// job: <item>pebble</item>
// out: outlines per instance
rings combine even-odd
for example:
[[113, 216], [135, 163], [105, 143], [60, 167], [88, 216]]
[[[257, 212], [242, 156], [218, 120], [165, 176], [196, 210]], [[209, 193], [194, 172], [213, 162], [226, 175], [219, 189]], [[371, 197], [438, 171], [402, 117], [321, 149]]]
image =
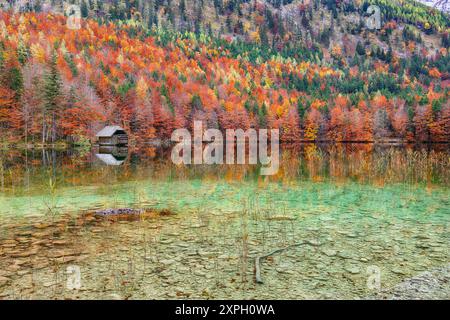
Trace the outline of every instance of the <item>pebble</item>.
[[337, 252], [336, 250], [330, 249], [324, 249], [323, 248], [322, 253], [329, 257], [331, 257], [336, 256]]
[[357, 266], [349, 266], [345, 268], [345, 270], [352, 274], [359, 274], [361, 271], [359, 267]]
[[34, 224], [33, 227], [35, 227], [37, 229], [44, 229], [50, 227], [48, 226], [52, 226], [50, 224], [42, 223], [36, 223], [38, 224]]
[[180, 233], [176, 232], [170, 232], [166, 234], [169, 236], [175, 236], [175, 237], [180, 235]]
[[363, 262], [367, 262], [370, 260], [365, 258], [360, 258], [360, 261]]
[[17, 242], [16, 240], [8, 239], [4, 240], [1, 242], [4, 244], [16, 244]]
[[194, 275], [203, 277], [207, 274], [205, 272], [197, 269], [198, 270], [194, 270]]
[[177, 268], [177, 272], [184, 273], [189, 272], [190, 270], [189, 268], [184, 266], [181, 266]]
[[398, 268], [394, 268], [393, 270], [392, 268], [392, 272], [396, 274], [403, 275], [407, 274], [402, 270]]
[[337, 256], [344, 259], [352, 259], [352, 255], [351, 254], [347, 252], [342, 251], [338, 253]]
[[37, 246], [42, 244], [46, 244], [47, 242], [47, 240], [43, 239], [42, 240], [31, 238], [33, 239], [31, 243], [33, 246]]
[[7, 284], [10, 280], [9, 278], [2, 276], [0, 276], [0, 287], [1, 287]]
[[2, 244], [2, 247], [5, 248], [12, 248], [16, 247], [16, 243], [15, 242], [13, 243], [6, 243]]
[[65, 257], [56, 258], [56, 262], [61, 263], [66, 263], [71, 262], [76, 260], [78, 258], [75, 256], [63, 256]]
[[28, 257], [34, 255], [35, 255], [39, 252], [38, 251], [37, 249], [32, 249], [34, 250], [31, 250], [23, 252], [18, 252], [11, 254], [11, 257], [16, 258], [24, 257]]
[[22, 260], [18, 259], [15, 259], [14, 262], [15, 264], [21, 266], [28, 263], [28, 261], [23, 259]]
[[22, 276], [30, 273], [30, 270], [20, 270], [16, 272], [18, 273], [17, 274], [20, 276]]
[[238, 259], [239, 257], [238, 255], [234, 254], [222, 254], [218, 256], [218, 259], [229, 260]]
[[276, 270], [278, 273], [289, 274], [293, 274], [295, 273], [291, 270], [286, 268], [276, 268]]
[[311, 240], [306, 240], [306, 243], [313, 246], [321, 246], [322, 244], [319, 240], [313, 239]]
[[29, 238], [21, 237], [17, 237], [16, 240], [20, 243], [28, 243], [32, 240]]
[[50, 232], [46, 232], [45, 231], [41, 232], [37, 232], [33, 233], [33, 237], [36, 238], [47, 238], [49, 237], [51, 233]]
[[53, 250], [51, 251], [46, 255], [50, 258], [58, 258], [63, 256], [66, 255], [66, 252], [62, 250]]
[[57, 284], [53, 281], [49, 281], [51, 282], [44, 282], [42, 285], [47, 288], [48, 287], [50, 287], [55, 285]]
[[39, 270], [45, 268], [49, 266], [49, 263], [47, 262], [41, 262], [39, 263], [33, 264], [33, 269], [35, 269]]
[[17, 264], [13, 264], [8, 267], [7, 268], [8, 271], [13, 272], [18, 272], [16, 271], [20, 270], [20, 266], [16, 265]]
[[56, 240], [51, 243], [54, 245], [66, 245], [68, 242], [65, 240]]
[[23, 231], [16, 234], [19, 236], [28, 236], [33, 235], [33, 231]]
[[165, 260], [160, 260], [160, 264], [161, 263], [166, 266], [168, 266], [172, 265], [175, 261], [176, 260], [168, 259], [163, 259]]
[[200, 250], [197, 251], [197, 252], [201, 257], [205, 257], [210, 258], [214, 257], [216, 254], [215, 252], [211, 252]]

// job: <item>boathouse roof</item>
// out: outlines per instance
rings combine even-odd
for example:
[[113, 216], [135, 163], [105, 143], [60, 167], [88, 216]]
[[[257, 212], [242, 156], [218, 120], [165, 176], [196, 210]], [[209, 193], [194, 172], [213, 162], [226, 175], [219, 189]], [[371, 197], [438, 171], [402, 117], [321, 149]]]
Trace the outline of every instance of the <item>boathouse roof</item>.
[[106, 126], [96, 134], [96, 137], [112, 137], [116, 132], [120, 131], [124, 133], [125, 133], [125, 131], [122, 127], [118, 126]]

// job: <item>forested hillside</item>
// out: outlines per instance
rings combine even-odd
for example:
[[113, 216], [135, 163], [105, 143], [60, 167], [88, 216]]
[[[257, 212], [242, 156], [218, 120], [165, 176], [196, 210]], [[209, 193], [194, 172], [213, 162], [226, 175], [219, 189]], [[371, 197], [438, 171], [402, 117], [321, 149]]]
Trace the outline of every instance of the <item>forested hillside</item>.
[[[450, 106], [448, 102], [449, 62], [448, 15], [411, 1], [370, 0], [366, 1], [281, 1], [206, 0], [128, 1], [72, 1], [79, 4], [83, 18], [80, 30], [69, 30], [61, 1], [55, 0], [51, 5], [41, 1], [15, 12], [11, 10], [0, 10], [0, 141], [4, 143], [52, 143], [60, 141], [80, 142], [90, 138], [105, 124], [120, 124], [129, 132], [133, 141], [144, 142], [154, 138], [168, 139], [175, 128], [191, 126], [194, 119], [204, 120], [212, 128], [280, 128], [283, 142], [291, 142], [303, 140], [368, 141], [394, 139], [413, 141], [448, 141], [450, 130]], [[365, 26], [366, 10], [370, 4], [379, 5], [382, 15], [381, 30], [371, 30]]]

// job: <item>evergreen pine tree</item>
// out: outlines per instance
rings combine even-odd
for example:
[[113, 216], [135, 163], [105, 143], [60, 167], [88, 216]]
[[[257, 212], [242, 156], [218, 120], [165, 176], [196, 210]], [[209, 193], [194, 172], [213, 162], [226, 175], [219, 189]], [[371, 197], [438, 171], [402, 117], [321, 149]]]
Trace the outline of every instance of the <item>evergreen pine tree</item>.
[[[56, 120], [57, 112], [59, 107], [61, 91], [61, 81], [59, 73], [57, 67], [57, 56], [56, 52], [53, 52], [49, 64], [49, 70], [45, 77], [44, 84], [44, 108], [43, 112], [44, 116], [43, 122], [45, 119], [48, 112], [51, 116], [51, 141], [53, 144], [56, 140]], [[43, 131], [43, 143], [47, 142], [46, 141], [45, 123], [44, 121]]]

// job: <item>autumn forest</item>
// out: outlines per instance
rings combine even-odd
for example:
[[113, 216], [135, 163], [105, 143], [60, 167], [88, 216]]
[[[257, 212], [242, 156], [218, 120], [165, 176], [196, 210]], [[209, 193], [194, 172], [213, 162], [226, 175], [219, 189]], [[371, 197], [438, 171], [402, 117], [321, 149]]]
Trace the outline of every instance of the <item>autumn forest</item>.
[[[283, 142], [310, 141], [382, 141], [437, 142], [448, 141], [450, 136], [450, 106], [448, 102], [449, 64], [448, 15], [419, 5], [394, 6], [390, 1], [171, 1], [111, 1], [106, 1], [99, 9], [97, 1], [81, 1], [81, 27], [78, 31], [68, 28], [66, 15], [42, 6], [21, 12], [0, 10], [0, 144], [47, 144], [61, 142], [78, 144], [87, 143], [104, 125], [117, 124], [126, 129], [132, 141], [143, 143], [156, 139], [167, 140], [175, 128], [191, 128], [194, 119], [203, 121], [209, 128], [278, 128]], [[382, 30], [368, 30], [364, 24], [364, 13], [370, 3], [377, 3], [382, 9]]]

